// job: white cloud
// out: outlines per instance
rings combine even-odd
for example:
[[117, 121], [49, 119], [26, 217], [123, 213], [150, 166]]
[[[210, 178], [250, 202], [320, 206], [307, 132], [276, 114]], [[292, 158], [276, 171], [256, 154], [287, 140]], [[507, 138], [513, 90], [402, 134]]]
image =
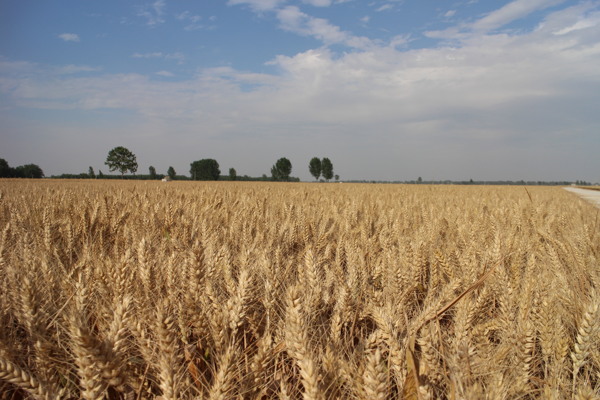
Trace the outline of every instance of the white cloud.
[[171, 53], [154, 52], [146, 53], [139, 53], [137, 52], [132, 54], [132, 58], [152, 59], [154, 58], [159, 59], [174, 60], [178, 62], [178, 64], [183, 64], [186, 58], [184, 54], [179, 52]]
[[342, 30], [337, 26], [330, 23], [325, 19], [313, 17], [303, 12], [297, 6], [287, 6], [277, 11], [277, 17], [280, 23], [280, 27], [285, 30], [305, 36], [310, 36], [322, 41], [325, 45], [338, 44], [343, 44], [355, 48], [365, 48], [371, 45], [370, 39], [363, 37], [357, 37], [348, 32]]
[[102, 70], [102, 68], [98, 67], [94, 67], [83, 65], [74, 65], [70, 64], [72, 65], [67, 65], [60, 67], [56, 68], [57, 73], [62, 74], [70, 74], [98, 72]]
[[80, 38], [78, 34], [70, 33], [63, 33], [58, 35], [59, 38], [67, 42], [80, 42]]
[[142, 17], [146, 19], [146, 24], [151, 27], [165, 22], [164, 17], [164, 10], [166, 6], [165, 0], [157, 0], [153, 3], [147, 4], [138, 8], [137, 16]]
[[444, 17], [449, 18], [453, 17], [456, 13], [456, 10], [448, 10], [444, 15]]
[[133, 59], [134, 58], [163, 58], [164, 56], [162, 52], [144, 53], [137, 53], [132, 54]]
[[439, 39], [464, 40], [476, 36], [489, 33], [510, 23], [523, 18], [534, 12], [548, 8], [564, 2], [566, 0], [513, 0], [513, 1], [496, 10], [493, 11], [473, 22], [469, 23], [462, 23], [440, 31], [428, 31], [423, 34], [427, 37]]
[[[187, 23], [183, 30], [191, 31], [208, 28], [203, 24], [201, 22], [203, 18], [199, 15], [192, 15], [189, 11], [185, 11], [175, 17], [179, 20], [184, 21]], [[210, 21], [214, 21], [214, 19], [209, 19]]]
[[411, 40], [411, 36], [409, 35], [397, 35], [392, 38], [389, 43], [389, 47], [393, 48], [402, 47], [406, 47]]
[[177, 15], [177, 19], [182, 20], [189, 20], [192, 22], [199, 22], [202, 18], [201, 16], [197, 15], [193, 15], [189, 12], [191, 11], [185, 11]]
[[578, 18], [576, 22], [571, 25], [558, 30], [553, 33], [556, 35], [565, 35], [572, 32], [596, 27], [600, 24], [600, 12], [594, 12], [587, 16], [583, 16]]
[[332, 0], [303, 0], [304, 3], [309, 4], [316, 7], [327, 7], [331, 6], [332, 2]]
[[176, 75], [168, 71], [163, 70], [156, 72], [156, 76], [157, 75], [165, 77], [173, 77]]
[[515, 0], [492, 12], [475, 22], [471, 27], [473, 30], [487, 32], [491, 30], [496, 29], [516, 20], [520, 19], [530, 14], [535, 11], [544, 9], [563, 2], [566, 0]]
[[241, 5], [239, 4], [249, 5], [253, 10], [262, 12], [263, 11], [271, 11], [276, 9], [282, 4], [286, 2], [286, 0], [228, 0], [228, 5]]
[[378, 12], [381, 12], [386, 11], [392, 9], [393, 9], [393, 5], [388, 3], [389, 4], [385, 4], [379, 7], [374, 11]]

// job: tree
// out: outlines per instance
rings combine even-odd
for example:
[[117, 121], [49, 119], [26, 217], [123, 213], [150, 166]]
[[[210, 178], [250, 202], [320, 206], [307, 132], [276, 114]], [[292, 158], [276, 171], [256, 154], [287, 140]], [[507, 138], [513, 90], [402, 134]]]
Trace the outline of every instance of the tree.
[[340, 179], [339, 175], [336, 174], [335, 177], [336, 182], [339, 181], [339, 177]]
[[171, 165], [168, 169], [167, 174], [172, 180], [174, 180], [176, 175], [176, 172], [172, 166]]
[[98, 177], [99, 179], [103, 179], [104, 177], [104, 175], [101, 170], [99, 170]]
[[229, 176], [230, 180], [235, 181], [237, 178], [237, 173], [235, 169], [234, 168], [230, 168], [229, 171]]
[[419, 176], [417, 180], [417, 183], [420, 184], [422, 183], [422, 178]]
[[150, 179], [153, 180], [157, 179], [157, 175], [155, 167], [151, 166], [150, 165], [149, 170]]
[[5, 178], [10, 177], [13, 175], [13, 171], [6, 160], [2, 159], [0, 159], [0, 178]]
[[333, 178], [334, 175], [333, 170], [333, 166], [331, 162], [328, 158], [324, 158], [321, 162], [322, 170], [322, 174], [324, 178], [328, 181]]
[[138, 166], [135, 155], [125, 147], [119, 146], [111, 150], [108, 154], [105, 164], [108, 165], [111, 172], [117, 170], [121, 171], [122, 176], [128, 171], [134, 174], [137, 170]]
[[191, 163], [191, 167], [190, 172], [193, 180], [218, 180], [220, 175], [220, 171], [218, 162], [213, 159], [204, 159]]
[[283, 157], [278, 160], [271, 170], [272, 178], [275, 180], [282, 180], [286, 181], [288, 180], [292, 170], [292, 164], [287, 158]]
[[309, 171], [311, 175], [315, 177], [316, 180], [318, 180], [322, 172], [322, 166], [321, 161], [318, 157], [314, 157], [310, 160], [309, 165]]
[[94, 177], [96, 177], [93, 169], [91, 165], [88, 172], [89, 178], [94, 179], [96, 178]]
[[23, 178], [40, 178], [44, 177], [43, 170], [38, 166], [34, 164], [26, 164], [28, 165], [19, 166], [15, 168], [15, 176]]

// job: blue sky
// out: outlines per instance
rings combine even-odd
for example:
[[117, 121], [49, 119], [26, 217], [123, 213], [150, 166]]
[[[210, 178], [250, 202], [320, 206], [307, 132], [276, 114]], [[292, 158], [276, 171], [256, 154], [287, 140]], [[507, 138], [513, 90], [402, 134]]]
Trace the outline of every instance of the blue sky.
[[108, 172], [104, 163], [108, 151], [115, 146], [129, 147], [138, 157], [139, 173], [147, 173], [150, 164], [163, 174], [171, 164], [179, 173], [188, 174], [190, 162], [204, 158], [216, 158], [224, 174], [232, 166], [242, 175], [261, 176], [283, 155], [293, 162], [292, 174], [309, 181], [308, 162], [312, 156], [329, 157], [341, 179], [403, 180], [407, 179], [544, 180], [600, 180], [600, 1], [522, 0], [506, 1], [360, 0], [157, 0], [153, 1], [69, 0], [54, 1], [4, 0], [0, 3], [0, 156], [14, 166], [29, 163], [39, 164], [47, 175], [86, 172], [89, 166]]

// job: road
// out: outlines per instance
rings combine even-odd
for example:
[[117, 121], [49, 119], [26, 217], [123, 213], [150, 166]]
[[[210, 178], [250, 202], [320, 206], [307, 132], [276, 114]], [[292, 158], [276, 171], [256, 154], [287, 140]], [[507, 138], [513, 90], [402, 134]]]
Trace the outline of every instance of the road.
[[571, 187], [565, 187], [564, 189], [573, 193], [574, 193], [582, 198], [587, 201], [590, 202], [600, 208], [600, 191], [583, 189]]

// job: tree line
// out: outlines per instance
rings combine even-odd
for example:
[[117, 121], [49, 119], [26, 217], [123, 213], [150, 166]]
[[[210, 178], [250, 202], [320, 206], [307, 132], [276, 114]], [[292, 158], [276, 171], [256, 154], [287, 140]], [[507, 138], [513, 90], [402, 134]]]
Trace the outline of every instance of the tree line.
[[[129, 172], [134, 175], [130, 179], [141, 179], [158, 180], [167, 177], [171, 180], [179, 179], [204, 180], [237, 180], [248, 181], [252, 180], [263, 181], [299, 181], [299, 178], [291, 177], [292, 163], [285, 157], [279, 158], [272, 167], [270, 178], [265, 174], [261, 177], [255, 178], [245, 175], [239, 177], [235, 168], [230, 168], [228, 176], [222, 176], [218, 162], [213, 159], [204, 159], [195, 161], [190, 164], [190, 177], [178, 176], [172, 165], [168, 169], [166, 175], [159, 174], [154, 166], [150, 166], [148, 175], [135, 175], [138, 169], [137, 159], [134, 153], [122, 146], [118, 146], [109, 151], [105, 163], [108, 167], [110, 172], [119, 171], [121, 179], [126, 179], [125, 174]], [[44, 174], [41, 168], [33, 163], [13, 168], [12, 169], [4, 159], [0, 159], [0, 177], [33, 178], [43, 178]], [[318, 181], [320, 177], [327, 181], [331, 180], [334, 176], [332, 163], [329, 158], [320, 159], [314, 156], [309, 163], [309, 171]], [[87, 173], [73, 174], [62, 174], [57, 178], [92, 179], [114, 179], [115, 176], [103, 174], [101, 170], [96, 173], [91, 165]], [[335, 179], [339, 181], [339, 176], [335, 174]]]
[[45, 176], [43, 171], [38, 165], [34, 164], [29, 164], [18, 166], [14, 168], [10, 167], [8, 163], [5, 159], [0, 159], [0, 178], [42, 178]]
[[[224, 178], [228, 180], [260, 180], [283, 181], [299, 181], [299, 179], [291, 176], [292, 168], [292, 164], [289, 159], [282, 157], [275, 162], [271, 169], [271, 176], [269, 179], [265, 174], [260, 178], [251, 178], [247, 176], [239, 177], [235, 168], [230, 168], [228, 176], [222, 177], [219, 163], [214, 159], [203, 159], [195, 161], [190, 164], [190, 180], [218, 180]], [[110, 171], [119, 171], [122, 178], [127, 171], [135, 174], [138, 168], [135, 154], [125, 147], [119, 146], [109, 151], [105, 164], [108, 166]], [[319, 159], [315, 157], [309, 162], [309, 172], [314, 176], [317, 181], [321, 175], [327, 182], [334, 177], [333, 170], [333, 165], [329, 158]], [[154, 166], [149, 166], [149, 175], [145, 175], [150, 179], [162, 179], [165, 175], [158, 175]], [[175, 170], [170, 166], [167, 174], [171, 179], [175, 179], [176, 175]], [[90, 177], [96, 177], [91, 166], [88, 175]], [[337, 181], [339, 176], [335, 175]]]

